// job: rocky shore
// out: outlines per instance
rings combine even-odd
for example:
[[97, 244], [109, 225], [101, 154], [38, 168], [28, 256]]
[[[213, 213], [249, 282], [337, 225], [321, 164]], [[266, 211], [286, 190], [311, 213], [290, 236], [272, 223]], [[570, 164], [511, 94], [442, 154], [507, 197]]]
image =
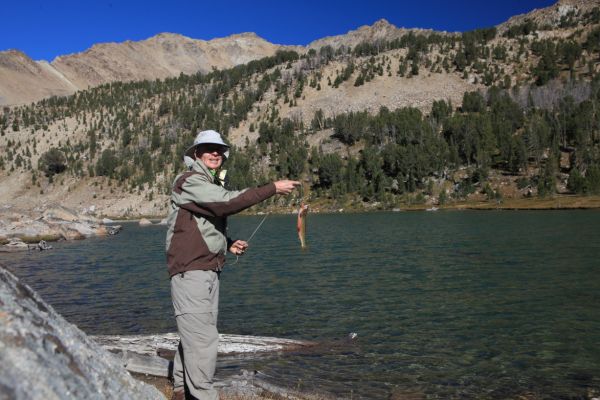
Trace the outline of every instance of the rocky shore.
[[[0, 397], [21, 400], [56, 398], [65, 399], [160, 399], [170, 395], [169, 375], [172, 370], [172, 360], [179, 339], [175, 333], [141, 336], [102, 336], [90, 337], [62, 317], [33, 290], [0, 264], [0, 352]], [[238, 374], [221, 376], [215, 384], [221, 394], [227, 399], [268, 399], [279, 398], [324, 400], [322, 396], [317, 397], [274, 385], [261, 372], [241, 370]], [[245, 354], [249, 357], [276, 352], [295, 351], [316, 345], [312, 342], [266, 337], [231, 335], [222, 335], [219, 349], [220, 359], [237, 359]]]
[[[8, 205], [0, 206], [0, 252], [36, 250], [46, 250], [52, 247], [48, 242], [64, 240], [78, 240], [96, 236], [116, 235], [121, 229], [121, 225], [115, 225], [115, 221], [131, 221], [126, 215], [112, 216], [113, 220], [100, 217], [104, 214], [103, 209], [94, 206], [71, 209], [59, 204], [47, 203], [31, 209]], [[600, 209], [600, 196], [587, 196], [557, 195], [546, 198], [505, 199], [501, 201], [474, 201], [452, 202], [442, 205], [433, 206], [429, 203], [409, 204], [386, 204], [377, 202], [367, 203], [352, 201], [343, 202], [316, 200], [310, 204], [310, 214], [331, 213], [349, 213], [393, 211], [482, 210], [553, 210], [576, 209]], [[297, 212], [297, 205], [286, 205], [280, 204], [262, 208], [253, 208], [242, 213], [246, 215], [283, 214], [293, 214]], [[135, 218], [140, 226], [165, 225], [167, 220], [162, 212]], [[157, 220], [153, 223], [150, 219]]]
[[[224, 334], [220, 334], [218, 350], [219, 355], [217, 367], [220, 371], [215, 378], [215, 386], [225, 399], [236, 399], [255, 400], [281, 398], [304, 400], [314, 399], [325, 400], [323, 395], [316, 396], [310, 393], [303, 393], [274, 384], [268, 376], [256, 370], [251, 371], [242, 369], [233, 374], [231, 364], [237, 365], [241, 359], [248, 358], [256, 359], [278, 353], [306, 351], [311, 352], [318, 348], [318, 344], [314, 342], [270, 337]], [[121, 360], [123, 366], [136, 378], [153, 385], [169, 397], [171, 393], [170, 379], [172, 379], [173, 361], [179, 340], [177, 332], [151, 335], [114, 335], [90, 336], [93, 340]]]
[[0, 251], [48, 250], [52, 247], [47, 242], [63, 240], [78, 240], [96, 236], [105, 236], [117, 234], [122, 228], [118, 225], [108, 225], [94, 215], [95, 211], [93, 208], [84, 209], [79, 212], [56, 204], [52, 204], [29, 209], [21, 209], [11, 206], [3, 206], [0, 210]]
[[164, 397], [157, 389], [132, 378], [121, 364], [120, 360], [101, 347], [75, 326], [69, 323], [28, 286], [0, 265], [0, 398], [19, 400], [46, 399], [163, 399]]

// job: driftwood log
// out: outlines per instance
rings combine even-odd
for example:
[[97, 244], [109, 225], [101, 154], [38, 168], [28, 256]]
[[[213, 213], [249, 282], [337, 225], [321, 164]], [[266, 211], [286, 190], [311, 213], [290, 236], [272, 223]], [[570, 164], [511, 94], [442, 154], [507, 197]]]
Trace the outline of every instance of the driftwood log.
[[[172, 371], [172, 363], [179, 341], [179, 336], [175, 333], [165, 333], [167, 334], [123, 336], [119, 335], [106, 335], [92, 336], [93, 340], [109, 351], [121, 358], [123, 364], [128, 371], [132, 372], [164, 377], [168, 377]], [[294, 351], [316, 345], [312, 342], [270, 337], [236, 335], [220, 334], [218, 352], [222, 355], [254, 356], [258, 354]]]

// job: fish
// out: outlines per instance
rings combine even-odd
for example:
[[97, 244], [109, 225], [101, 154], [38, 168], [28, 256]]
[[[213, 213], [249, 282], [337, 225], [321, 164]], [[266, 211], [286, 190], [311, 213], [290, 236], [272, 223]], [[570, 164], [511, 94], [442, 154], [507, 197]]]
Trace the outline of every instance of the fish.
[[298, 234], [302, 249], [306, 249], [306, 241], [305, 237], [306, 231], [306, 214], [307, 216], [309, 206], [303, 203], [302, 202], [298, 211], [297, 228]]

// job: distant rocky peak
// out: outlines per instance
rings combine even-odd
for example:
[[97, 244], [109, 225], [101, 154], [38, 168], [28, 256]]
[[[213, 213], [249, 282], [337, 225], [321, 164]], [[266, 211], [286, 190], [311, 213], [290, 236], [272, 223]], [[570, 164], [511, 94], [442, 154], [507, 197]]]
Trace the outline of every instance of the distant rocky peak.
[[382, 18], [382, 19], [377, 20], [372, 26], [373, 29], [378, 30], [393, 29], [397, 29], [397, 27], [386, 20], [387, 19]]
[[413, 28], [409, 29], [397, 27], [385, 19], [380, 19], [371, 25], [364, 25], [355, 30], [351, 30], [345, 34], [327, 37], [311, 42], [307, 47], [316, 49], [328, 45], [338, 49], [340, 46], [353, 47], [363, 42], [373, 42], [379, 40], [393, 40], [401, 37], [409, 32], [420, 33], [428, 33], [434, 31], [430, 29]]
[[148, 39], [156, 38], [154, 39], [179, 39], [183, 38], [188, 39], [188, 37], [178, 33], [167, 32], [163, 32], [158, 34], [157, 34]]
[[14, 49], [10, 49], [5, 51], [0, 51], [0, 68], [4, 68], [19, 71], [23, 73], [30, 74], [35, 74], [39, 73], [40, 68], [35, 62], [24, 53], [22, 51]]
[[223, 39], [232, 38], [243, 38], [256, 39], [265, 40], [259, 36], [254, 32], [241, 32], [243, 33], [234, 34], [226, 37]]
[[245, 32], [243, 33], [234, 34], [221, 38], [217, 38], [211, 39], [208, 43], [222, 44], [233, 43], [241, 43], [239, 42], [248, 43], [256, 43], [273, 45], [269, 42], [255, 33], [253, 32]]
[[557, 0], [559, 1], [555, 4], [562, 5], [568, 5], [582, 7], [592, 7], [596, 6], [596, 7], [600, 6], [600, 2], [597, 0]]
[[540, 27], [546, 26], [553, 27], [558, 27], [562, 19], [572, 14], [577, 18], [579, 18], [596, 7], [600, 7], [600, 1], [596, 0], [559, 0], [551, 6], [533, 10], [527, 13], [514, 16], [505, 22], [497, 25], [498, 31], [501, 35], [512, 26], [518, 25], [528, 21], [534, 22]]
[[399, 32], [399, 29], [394, 25], [390, 23], [385, 19], [380, 19], [370, 26], [364, 26], [358, 29], [358, 32], [366, 33], [365, 40], [381, 38], [384, 38], [389, 36], [393, 36]]
[[9, 50], [0, 51], [0, 65], [11, 65], [16, 62], [22, 63], [25, 62], [29, 63], [33, 62], [26, 54], [19, 50], [15, 49], [7, 49]]
[[26, 57], [28, 58], [25, 53], [24, 54], [21, 50], [15, 49], [7, 49], [9, 50], [0, 51], [0, 55], [5, 56], [13, 56]]

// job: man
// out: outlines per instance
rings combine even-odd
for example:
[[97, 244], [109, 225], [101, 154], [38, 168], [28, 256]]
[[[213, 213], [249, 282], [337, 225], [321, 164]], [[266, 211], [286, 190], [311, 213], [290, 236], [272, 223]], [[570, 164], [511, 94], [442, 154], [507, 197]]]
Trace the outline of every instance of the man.
[[218, 176], [218, 171], [229, 154], [229, 146], [222, 139], [220, 134], [212, 129], [198, 133], [193, 144], [184, 153], [190, 169], [176, 178], [172, 190], [166, 245], [168, 270], [171, 280], [171, 293], [180, 340], [174, 363], [174, 399], [218, 399], [218, 394], [212, 384], [216, 363], [218, 339], [217, 322], [219, 290], [219, 275], [225, 263], [225, 254], [227, 250], [236, 255], [243, 255], [249, 246], [244, 240], [230, 240], [226, 234], [227, 216], [237, 213], [276, 194], [287, 195], [300, 183], [296, 181], [281, 180], [260, 187], [237, 191], [231, 191], [224, 188]]

